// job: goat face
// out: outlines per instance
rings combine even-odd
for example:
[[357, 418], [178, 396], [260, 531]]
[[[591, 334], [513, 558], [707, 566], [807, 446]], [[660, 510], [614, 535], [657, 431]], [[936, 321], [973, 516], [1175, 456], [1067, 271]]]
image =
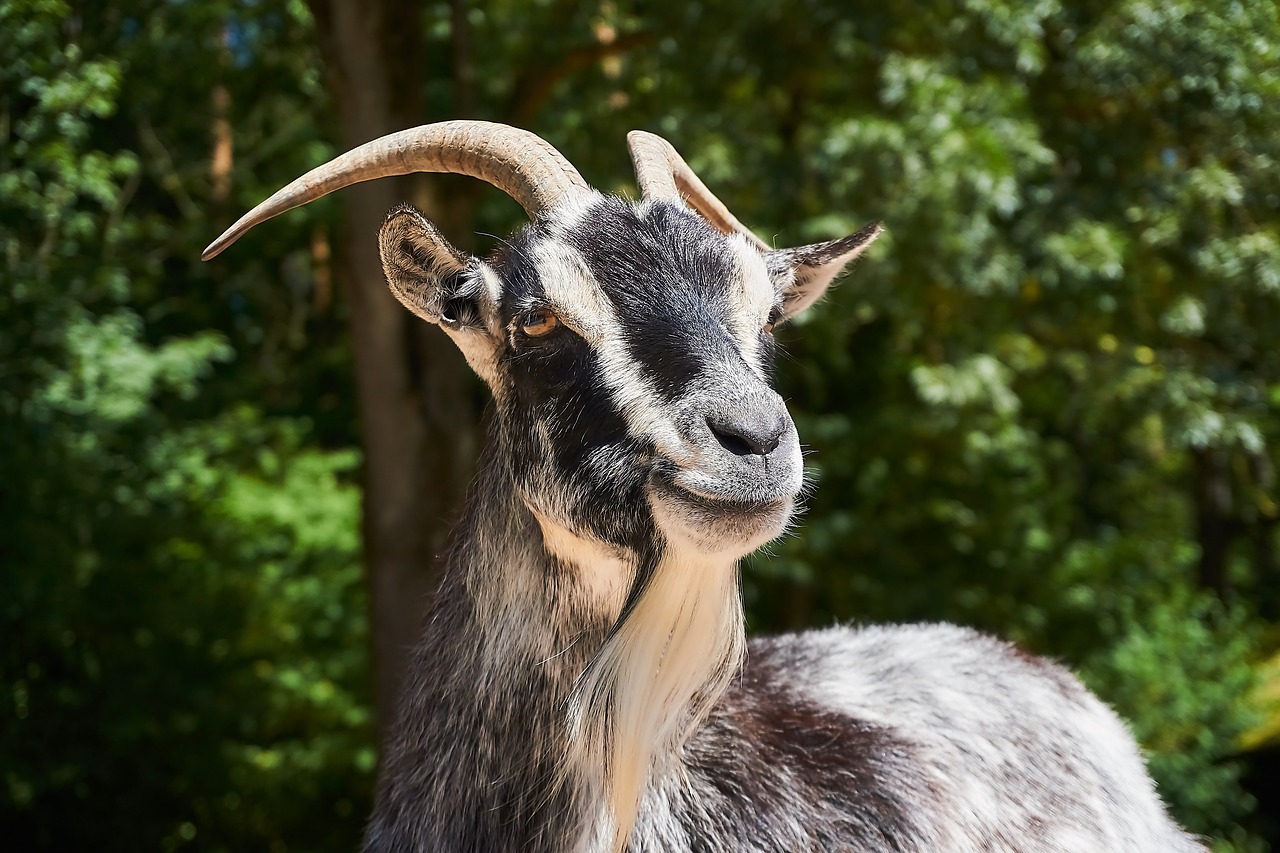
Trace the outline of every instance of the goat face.
[[762, 251], [742, 234], [722, 234], [700, 216], [669, 201], [633, 203], [592, 193], [558, 206], [512, 239], [487, 263], [455, 251], [423, 216], [408, 206], [391, 212], [380, 235], [383, 263], [393, 292], [409, 309], [447, 331], [494, 393], [500, 429], [522, 498], [543, 522], [595, 543], [637, 551], [657, 541], [735, 560], [779, 534], [786, 525], [803, 482], [801, 453], [794, 424], [769, 380], [774, 346], [771, 329], [817, 299], [835, 274], [879, 232], [874, 226], [843, 240], [795, 250]]
[[795, 426], [767, 380], [773, 347], [769, 329], [816, 301], [829, 282], [881, 232], [875, 224], [841, 240], [788, 250], [769, 250], [711, 194], [667, 141], [639, 130], [628, 137], [644, 201], [635, 204], [596, 193], [555, 149], [529, 132], [485, 122], [455, 121], [414, 128], [371, 141], [303, 175], [244, 216], [205, 250], [204, 259], [215, 256], [257, 223], [355, 182], [416, 171], [457, 172], [489, 181], [519, 200], [535, 221], [487, 263], [452, 248], [429, 221], [410, 206], [391, 211], [379, 235], [382, 260], [393, 294], [416, 315], [444, 327], [491, 389], [497, 402], [500, 431], [521, 497], [538, 518], [547, 537], [640, 553], [665, 546], [732, 561], [782, 532], [804, 480]]

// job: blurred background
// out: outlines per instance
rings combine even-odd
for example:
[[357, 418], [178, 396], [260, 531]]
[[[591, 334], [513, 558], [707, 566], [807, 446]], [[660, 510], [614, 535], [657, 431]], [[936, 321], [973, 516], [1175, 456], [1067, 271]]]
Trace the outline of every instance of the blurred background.
[[355, 848], [369, 808], [378, 734], [430, 587], [431, 563], [476, 456], [484, 394], [442, 337], [391, 302], [377, 266], [374, 232], [385, 209], [406, 198], [428, 211], [454, 243], [481, 253], [522, 221], [520, 209], [494, 189], [464, 178], [413, 178], [354, 188], [260, 227], [210, 265], [198, 253], [239, 214], [309, 167], [379, 134], [428, 121], [470, 116], [522, 125], [548, 138], [601, 190], [634, 194], [624, 132], [641, 127], [666, 135], [738, 216], [779, 247], [835, 237], [879, 218], [889, 231], [822, 307], [781, 333], [781, 385], [808, 446], [818, 487], [800, 531], [745, 567], [744, 590], [753, 631], [845, 622], [948, 620], [983, 628], [1066, 662], [1131, 721], [1175, 817], [1225, 851], [1263, 851], [1280, 838], [1280, 496], [1280, 11], [1262, 0], [920, 0], [867, 4], [836, 0], [512, 0], [504, 2], [381, 0], [0, 0], [0, 826], [11, 850], [347, 851]]

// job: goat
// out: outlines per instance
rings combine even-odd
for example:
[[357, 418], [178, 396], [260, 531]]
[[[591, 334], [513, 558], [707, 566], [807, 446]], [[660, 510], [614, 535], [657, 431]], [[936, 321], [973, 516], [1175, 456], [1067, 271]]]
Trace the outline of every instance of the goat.
[[306, 174], [252, 210], [205, 251], [206, 261], [259, 222], [345, 186], [378, 177], [424, 171], [464, 173], [490, 182], [520, 202], [533, 220], [486, 261], [460, 253], [412, 206], [391, 210], [378, 236], [387, 281], [403, 306], [448, 334], [492, 392], [495, 413], [470, 496], [440, 562], [440, 576], [394, 729], [387, 741], [365, 851], [421, 851], [1191, 851], [1205, 848], [1168, 818], [1127, 727], [1065, 669], [984, 635], [949, 625], [833, 629], [745, 641], [737, 561], [785, 530], [804, 482], [794, 422], [770, 382], [773, 327], [809, 307], [882, 230], [874, 223], [841, 240], [773, 250], [735, 219], [663, 138], [637, 131], [628, 136], [642, 201], [601, 195], [549, 144], [525, 130], [460, 120], [406, 130], [363, 145]]

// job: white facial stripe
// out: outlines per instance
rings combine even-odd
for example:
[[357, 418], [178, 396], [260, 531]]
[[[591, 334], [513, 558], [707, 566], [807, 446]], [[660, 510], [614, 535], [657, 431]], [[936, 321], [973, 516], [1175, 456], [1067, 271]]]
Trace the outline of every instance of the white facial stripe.
[[479, 263], [476, 267], [482, 288], [482, 314], [488, 322], [487, 328], [496, 340], [501, 340], [504, 336], [503, 330], [497, 326], [503, 283], [495, 271], [487, 263]]
[[585, 227], [586, 220], [591, 211], [604, 197], [601, 193], [593, 190], [582, 194], [571, 194], [562, 199], [548, 215], [546, 223], [548, 233], [558, 240], [563, 240], [568, 235], [576, 232]]
[[660, 453], [678, 463], [692, 462], [694, 451], [681, 437], [672, 420], [670, 406], [662, 401], [642, 372], [642, 368], [627, 350], [622, 326], [611, 303], [592, 274], [580, 253], [570, 245], [553, 237], [541, 242], [532, 251], [545, 293], [557, 311], [563, 312], [564, 320], [578, 330], [593, 348], [600, 364], [601, 379], [633, 435], [646, 437], [653, 442]]
[[728, 241], [736, 272], [733, 282], [729, 282], [731, 303], [737, 307], [730, 318], [730, 332], [738, 343], [745, 359], [753, 371], [764, 381], [760, 340], [760, 331], [773, 309], [777, 298], [762, 255], [743, 235], [735, 234]]
[[613, 313], [610, 303], [591, 273], [582, 255], [567, 243], [557, 239], [546, 239], [537, 244], [531, 252], [547, 299], [561, 319], [583, 336], [592, 346], [597, 346], [617, 324], [609, 322]]

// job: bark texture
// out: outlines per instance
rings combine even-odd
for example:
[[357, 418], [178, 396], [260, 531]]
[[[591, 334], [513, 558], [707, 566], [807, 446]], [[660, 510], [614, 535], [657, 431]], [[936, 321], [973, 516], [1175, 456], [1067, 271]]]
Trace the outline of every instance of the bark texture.
[[[364, 183], [341, 192], [345, 225], [335, 241], [336, 266], [350, 314], [364, 460], [363, 544], [370, 601], [379, 730], [383, 732], [396, 703], [410, 651], [416, 642], [432, 584], [432, 563], [473, 469], [477, 443], [478, 399], [468, 367], [445, 337], [410, 315], [390, 296], [378, 256], [376, 235], [385, 213], [398, 203], [413, 200], [449, 233], [469, 219], [471, 192], [464, 192], [453, 211], [447, 197], [433, 197], [431, 181], [423, 175]], [[385, 134], [427, 121], [419, 104], [422, 6], [402, 0], [311, 0], [326, 76], [339, 123], [341, 147], [348, 149]]]

